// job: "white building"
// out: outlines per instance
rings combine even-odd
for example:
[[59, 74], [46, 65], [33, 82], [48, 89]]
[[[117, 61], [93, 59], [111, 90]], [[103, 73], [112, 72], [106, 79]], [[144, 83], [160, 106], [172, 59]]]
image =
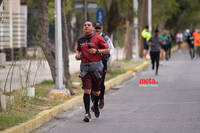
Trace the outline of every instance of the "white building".
[[7, 60], [12, 60], [16, 58], [18, 58], [24, 55], [25, 50], [27, 46], [27, 6], [25, 5], [21, 5], [20, 0], [3, 0], [3, 2], [0, 7], [0, 52], [2, 52], [6, 53]]

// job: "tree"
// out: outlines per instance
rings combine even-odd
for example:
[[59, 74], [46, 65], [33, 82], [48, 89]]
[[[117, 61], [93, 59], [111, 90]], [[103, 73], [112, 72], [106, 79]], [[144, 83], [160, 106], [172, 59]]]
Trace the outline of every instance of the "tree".
[[[62, 15], [66, 15], [62, 17], [67, 20], [65, 24], [66, 26], [66, 34], [67, 38], [68, 50], [72, 52], [74, 52], [75, 47], [74, 42], [74, 33], [71, 23], [72, 17], [74, 14], [73, 10], [73, 6], [74, 0], [62, 0], [62, 13], [65, 13]], [[55, 23], [54, 22], [54, 0], [49, 0], [49, 10], [48, 10], [50, 19], [50, 23], [54, 28]], [[55, 37], [54, 36], [54, 32], [50, 34], [52, 35], [51, 36]], [[54, 39], [51, 40], [54, 41]]]
[[56, 74], [55, 61], [55, 46], [52, 44], [51, 43], [48, 35], [49, 33], [49, 26], [48, 9], [48, 0], [43, 0], [38, 3], [38, 18], [39, 16], [38, 22], [39, 20], [38, 30], [36, 38], [39, 43], [39, 44], [43, 51], [48, 63], [50, 67], [51, 72], [54, 83], [55, 81]]
[[169, 28], [174, 29], [175, 33], [178, 29], [194, 28], [199, 26], [199, 22], [200, 16], [198, 14], [200, 13], [200, 9], [199, 0], [176, 0], [179, 7], [178, 11], [173, 14], [171, 18], [167, 20], [167, 22], [165, 26]]
[[[49, 35], [49, 25], [48, 8], [48, 4], [49, 0], [43, 0], [38, 3], [38, 5], [39, 23], [38, 30], [37, 37], [36, 37], [39, 44], [43, 51], [48, 63], [49, 64], [53, 80], [55, 82], [56, 75], [55, 60], [55, 45], [54, 45], [50, 42]], [[68, 82], [70, 77], [69, 68], [69, 55], [68, 44], [67, 31], [66, 24], [65, 9], [63, 5], [62, 8], [62, 23], [63, 29], [62, 27], [63, 43], [63, 56], [64, 74], [64, 83], [67, 88], [68, 88]], [[62, 0], [62, 5], [64, 4], [64, 0]], [[71, 93], [73, 94], [72, 90], [69, 88]]]
[[133, 9], [133, 5], [132, 0], [128, 0], [122, 1], [120, 0], [119, 3], [120, 7], [120, 11], [119, 11], [121, 16], [126, 22], [126, 28], [124, 44], [124, 49], [125, 59], [128, 60], [132, 59], [133, 51], [133, 43], [134, 45], [133, 40], [134, 42], [133, 37], [134, 33], [133, 32], [133, 18], [134, 14]]
[[140, 13], [141, 11], [140, 19], [139, 34], [140, 34], [139, 37], [139, 56], [142, 57], [143, 57], [143, 45], [144, 41], [143, 43], [144, 40], [142, 38], [141, 33], [143, 29], [144, 29], [147, 24], [147, 17], [148, 5], [148, 1], [146, 0], [142, 0], [140, 3], [142, 4], [141, 9]]
[[119, 25], [122, 25], [120, 24], [124, 22], [121, 21], [124, 21], [125, 22], [123, 18], [121, 17], [120, 12], [120, 0], [103, 0], [99, 2], [100, 4], [101, 5], [102, 5], [105, 12], [104, 28], [104, 31], [110, 36], [116, 29]]
[[172, 18], [173, 14], [177, 13], [180, 7], [176, 0], [170, 0], [162, 1], [162, 2], [161, 4], [160, 0], [153, 0], [152, 3], [152, 7], [153, 11], [152, 9], [153, 21], [153, 29], [156, 29], [154, 28], [159, 27], [159, 29], [163, 29], [164, 28], [167, 21]]
[[104, 30], [109, 36], [117, 30], [118, 30], [118, 27], [120, 27], [125, 24], [124, 28], [125, 36], [123, 36], [124, 38], [124, 50], [125, 58], [128, 59], [132, 59], [132, 55], [133, 39], [133, 34], [132, 30], [133, 24], [133, 13], [132, 0], [103, 0], [99, 2], [100, 4], [103, 8], [105, 12]]

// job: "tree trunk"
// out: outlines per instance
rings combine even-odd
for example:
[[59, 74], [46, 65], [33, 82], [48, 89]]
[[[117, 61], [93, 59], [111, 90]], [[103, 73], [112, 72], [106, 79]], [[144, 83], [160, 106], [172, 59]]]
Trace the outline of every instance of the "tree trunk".
[[128, 60], [132, 59], [132, 54], [134, 53], [132, 53], [133, 39], [132, 34], [132, 30], [131, 29], [133, 28], [130, 28], [131, 26], [130, 22], [127, 20], [126, 21], [126, 30], [124, 44], [124, 51], [125, 59]]
[[112, 0], [111, 6], [110, 7], [108, 11], [108, 6], [107, 8], [105, 4], [104, 5], [105, 7], [104, 7], [106, 10], [106, 15], [104, 25], [104, 30], [108, 35], [109, 36], [111, 35], [116, 28], [117, 26], [121, 24], [123, 20], [121, 16], [120, 18], [120, 15], [119, 10], [120, 12], [119, 5], [120, 7], [119, 2], [118, 0]]
[[68, 35], [67, 33], [68, 38], [69, 50], [73, 52], [74, 51], [73, 48], [72, 44], [73, 46], [72, 42], [71, 31], [71, 22], [70, 24], [71, 20], [71, 11], [68, 11], [70, 12], [66, 15], [66, 19], [69, 21], [66, 22], [67, 28]]
[[124, 46], [124, 55], [123, 53], [124, 57], [125, 59], [126, 57], [127, 48], [128, 42], [128, 31], [129, 23], [130, 22], [126, 21], [126, 29], [125, 33]]
[[74, 37], [74, 31], [75, 25], [74, 27], [75, 24], [73, 20], [72, 13], [70, 10], [67, 14], [66, 19], [67, 17], [67, 23], [66, 21], [67, 25], [68, 36], [67, 34], [69, 41], [69, 48], [70, 52], [75, 52], [75, 48]]
[[144, 44], [141, 34], [142, 30], [144, 29], [147, 23], [147, 15], [148, 11], [147, 13], [148, 9], [148, 0], [144, 0], [142, 1], [142, 5], [141, 20], [140, 30], [139, 34], [140, 32], [139, 43], [139, 53], [140, 57], [143, 57], [143, 42]]
[[61, 6], [62, 22], [62, 38], [63, 54], [63, 58], [64, 74], [64, 83], [67, 88], [69, 88], [69, 89], [71, 93], [72, 95], [73, 93], [72, 91], [71, 88], [68, 87], [68, 82], [70, 78], [69, 65], [69, 47], [68, 43], [69, 45], [68, 33], [67, 26], [67, 22], [65, 12], [65, 0], [62, 0], [61, 3], [62, 3]]
[[0, 0], [0, 7], [1, 5], [3, 0]]
[[48, 0], [40, 0], [42, 1], [38, 1], [38, 16], [39, 14], [38, 22], [39, 20], [38, 30], [36, 38], [39, 43], [39, 44], [43, 51], [48, 63], [50, 67], [51, 72], [54, 83], [55, 81], [56, 75], [55, 58], [55, 46], [50, 43], [50, 40], [48, 35], [49, 33], [49, 26], [48, 9]]
[[129, 43], [128, 47], [126, 59], [129, 60], [130, 60], [134, 57], [132, 56], [133, 54], [133, 42], [134, 42], [133, 38], [134, 40], [133, 36], [134, 32], [133, 34], [133, 25], [130, 21], [128, 36], [128, 45]]

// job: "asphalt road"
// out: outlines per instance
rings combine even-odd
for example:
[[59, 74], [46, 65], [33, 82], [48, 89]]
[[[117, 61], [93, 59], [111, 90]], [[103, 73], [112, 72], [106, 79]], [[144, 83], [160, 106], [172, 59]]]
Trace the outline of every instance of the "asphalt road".
[[[96, 119], [92, 113], [92, 120], [89, 124], [82, 121], [84, 113], [83, 105], [78, 105], [69, 110], [60, 113], [51, 121], [32, 133], [200, 133], [200, 57], [191, 61], [186, 50], [182, 50], [182, 52], [178, 52], [172, 55], [172, 58], [167, 62], [160, 66], [159, 75], [155, 77], [155, 73], [152, 71], [150, 66], [141, 73], [137, 73], [135, 77], [109, 90], [106, 96], [106, 102], [104, 110], [102, 110], [100, 118]], [[158, 85], [140, 85], [140, 79], [149, 79], [147, 78], [155, 79], [158, 83]]]

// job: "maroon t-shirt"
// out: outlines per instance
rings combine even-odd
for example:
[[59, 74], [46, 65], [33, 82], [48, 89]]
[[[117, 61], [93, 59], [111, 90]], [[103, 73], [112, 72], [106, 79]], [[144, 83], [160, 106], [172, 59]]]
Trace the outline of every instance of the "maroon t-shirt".
[[[78, 45], [77, 50], [81, 52], [82, 53], [81, 60], [84, 63], [93, 62], [97, 62], [101, 60], [102, 56], [103, 55], [99, 53], [95, 54], [91, 54], [90, 55], [88, 46], [87, 42], [87, 39], [85, 39], [84, 42], [81, 43], [81, 45]], [[109, 48], [105, 41], [103, 37], [96, 34], [94, 34], [90, 39], [89, 45], [90, 43], [90, 48], [99, 49], [105, 49]]]

